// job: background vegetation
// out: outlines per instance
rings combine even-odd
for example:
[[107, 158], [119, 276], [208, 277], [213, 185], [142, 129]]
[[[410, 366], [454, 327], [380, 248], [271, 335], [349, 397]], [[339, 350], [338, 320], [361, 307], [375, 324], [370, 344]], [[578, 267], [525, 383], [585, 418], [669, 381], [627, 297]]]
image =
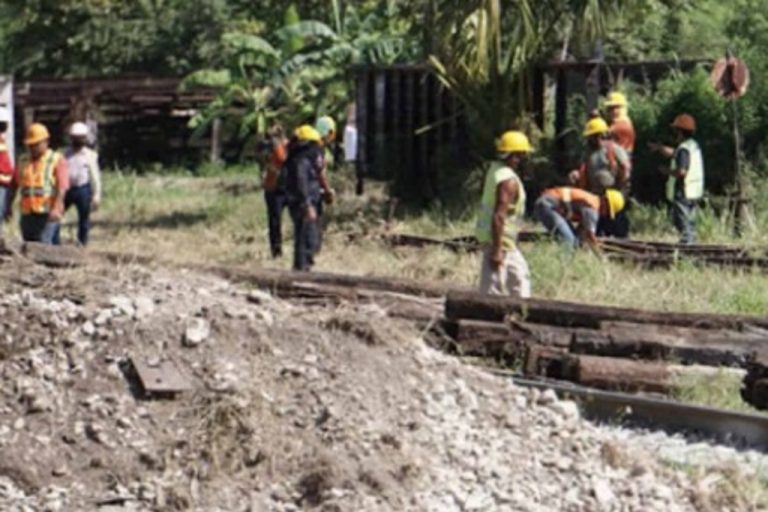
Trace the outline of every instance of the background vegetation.
[[[193, 126], [202, 133], [214, 117], [225, 119], [225, 134], [248, 142], [276, 119], [290, 127], [323, 111], [342, 119], [352, 96], [354, 65], [429, 62], [445, 84], [461, 100], [468, 123], [469, 150], [477, 163], [491, 154], [493, 137], [506, 128], [521, 127], [534, 133], [543, 161], [555, 135], [551, 126], [538, 134], [529, 121], [531, 69], [539, 63], [560, 59], [589, 59], [600, 46], [607, 60], [716, 59], [731, 46], [752, 68], [752, 88], [738, 106], [749, 166], [755, 177], [768, 175], [764, 162], [768, 121], [768, 0], [737, 0], [725, 3], [714, 0], [419, 0], [296, 0], [289, 3], [271, 0], [0, 0], [0, 64], [5, 72], [24, 78], [48, 76], [75, 77], [146, 73], [187, 77], [186, 86], [209, 85], [221, 91], [217, 99], [194, 119]], [[657, 160], [644, 149], [647, 141], [668, 139], [668, 121], [683, 109], [696, 115], [701, 126], [700, 137], [707, 159], [708, 179], [712, 192], [723, 195], [733, 183], [732, 112], [711, 90], [704, 71], [670, 77], [659, 85], [619, 83], [629, 93], [640, 140], [637, 153], [637, 191], [645, 198], [658, 196]], [[574, 124], [585, 116], [583, 104], [574, 99]], [[461, 177], [468, 168], [450, 170]]]

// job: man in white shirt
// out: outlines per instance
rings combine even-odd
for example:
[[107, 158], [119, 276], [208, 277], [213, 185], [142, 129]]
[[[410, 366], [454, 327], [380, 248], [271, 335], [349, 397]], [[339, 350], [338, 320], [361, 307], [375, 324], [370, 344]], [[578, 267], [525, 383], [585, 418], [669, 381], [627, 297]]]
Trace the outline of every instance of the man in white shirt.
[[[98, 209], [101, 203], [101, 177], [97, 152], [88, 147], [87, 143], [89, 138], [90, 131], [87, 125], [81, 122], [76, 122], [71, 127], [69, 132], [71, 144], [66, 150], [65, 155], [69, 171], [70, 187], [66, 194], [65, 201], [65, 212], [74, 204], [78, 213], [78, 231], [77, 235], [79, 243], [84, 246], [88, 244], [90, 225], [90, 213]], [[53, 243], [60, 244], [60, 237], [58, 232]]]

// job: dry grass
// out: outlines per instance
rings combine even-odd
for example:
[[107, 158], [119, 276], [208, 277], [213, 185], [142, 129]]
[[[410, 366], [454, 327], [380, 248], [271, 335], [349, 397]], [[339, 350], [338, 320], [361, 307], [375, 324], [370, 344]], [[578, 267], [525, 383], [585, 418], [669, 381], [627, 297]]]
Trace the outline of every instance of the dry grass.
[[[247, 265], [286, 269], [290, 267], [291, 229], [288, 214], [284, 217], [285, 257], [276, 261], [269, 258], [264, 204], [256, 176], [234, 176], [207, 178], [171, 177], [142, 177], [109, 175], [106, 181], [106, 203], [104, 211], [97, 213], [92, 246], [103, 249], [151, 255], [177, 263], [213, 263]], [[650, 271], [605, 261], [590, 253], [565, 254], [554, 243], [525, 244], [523, 248], [531, 266], [535, 296], [547, 298], [665, 310], [761, 314], [768, 310], [767, 277], [760, 273], [703, 268], [684, 262], [669, 270]], [[394, 276], [424, 280], [449, 282], [458, 286], [475, 286], [479, 269], [478, 255], [458, 254], [438, 248], [394, 250], [376, 240], [374, 234], [388, 230], [445, 237], [472, 233], [472, 219], [453, 221], [434, 213], [388, 218], [391, 209], [379, 189], [370, 196], [359, 198], [346, 191], [327, 217], [328, 227], [323, 250], [317, 261], [317, 270], [371, 275]], [[74, 238], [74, 227], [65, 229], [64, 238]]]

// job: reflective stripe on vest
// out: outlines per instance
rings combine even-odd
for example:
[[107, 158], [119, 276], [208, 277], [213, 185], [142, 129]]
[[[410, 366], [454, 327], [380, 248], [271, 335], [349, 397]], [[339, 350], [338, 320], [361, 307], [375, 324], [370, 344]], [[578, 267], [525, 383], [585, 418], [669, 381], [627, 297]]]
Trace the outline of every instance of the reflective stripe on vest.
[[40, 159], [25, 166], [19, 181], [19, 190], [21, 197], [20, 205], [22, 214], [46, 214], [50, 212], [56, 196], [56, 191], [54, 185], [55, 177], [54, 170], [62, 156], [49, 149]]
[[[684, 178], [684, 191], [685, 199], [692, 200], [702, 199], [704, 192], [704, 167], [703, 158], [700, 147], [694, 139], [688, 139], [677, 148], [672, 159], [671, 168], [673, 172], [677, 171], [677, 157], [680, 150], [685, 149], [689, 152], [689, 168]], [[676, 186], [678, 178], [674, 176], [669, 176], [666, 188], [666, 196], [669, 201], [674, 201], [675, 197]]]
[[502, 245], [505, 249], [515, 249], [519, 227], [518, 223], [524, 212], [526, 197], [523, 183], [513, 170], [501, 162], [496, 162], [486, 173], [482, 197], [476, 225], [476, 237], [481, 244], [490, 244], [493, 240], [493, 219], [495, 211], [497, 190], [499, 182], [497, 178], [499, 174], [508, 176], [508, 179], [514, 179], [518, 186], [518, 194], [517, 201], [509, 207], [505, 221]]

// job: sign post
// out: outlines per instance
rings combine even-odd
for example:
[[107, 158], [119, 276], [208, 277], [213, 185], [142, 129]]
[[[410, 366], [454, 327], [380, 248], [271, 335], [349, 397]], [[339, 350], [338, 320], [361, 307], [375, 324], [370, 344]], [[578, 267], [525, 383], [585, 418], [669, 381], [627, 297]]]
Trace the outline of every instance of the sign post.
[[744, 223], [751, 223], [751, 217], [749, 209], [749, 199], [747, 195], [748, 178], [744, 174], [742, 169], [743, 161], [743, 153], [742, 149], [738, 110], [736, 100], [744, 95], [748, 89], [750, 76], [748, 68], [744, 62], [734, 56], [729, 48], [724, 59], [719, 60], [714, 66], [711, 77], [712, 82], [716, 90], [720, 95], [729, 100], [733, 122], [733, 133], [735, 149], [734, 156], [735, 160], [734, 165], [736, 192], [734, 215], [734, 233], [736, 237], [742, 236]]

